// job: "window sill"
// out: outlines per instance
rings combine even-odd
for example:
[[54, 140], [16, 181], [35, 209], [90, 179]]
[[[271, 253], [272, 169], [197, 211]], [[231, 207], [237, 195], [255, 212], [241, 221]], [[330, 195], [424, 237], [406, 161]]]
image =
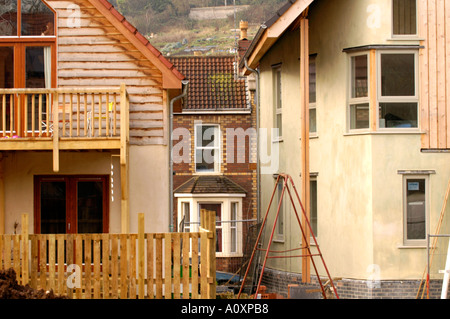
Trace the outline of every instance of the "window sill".
[[220, 176], [225, 174], [221, 172], [220, 172], [196, 172], [192, 174], [195, 176], [211, 175], [215, 175]]
[[389, 38], [385, 39], [388, 41], [425, 41], [425, 39], [421, 38], [420, 38], [416, 35], [406, 36], [408, 35], [400, 36], [394, 36], [394, 35]]
[[427, 246], [425, 245], [402, 245], [397, 247], [399, 249], [427, 249]]
[[283, 138], [282, 137], [278, 137], [280, 138], [274, 139], [273, 138], [272, 143], [279, 143], [283, 142]]
[[358, 131], [352, 131], [345, 133], [344, 132], [344, 136], [348, 136], [367, 135], [421, 135], [426, 133], [419, 130], [406, 130], [402, 129], [396, 130], [386, 130], [382, 129], [384, 130], [374, 131], [368, 131], [364, 130]]

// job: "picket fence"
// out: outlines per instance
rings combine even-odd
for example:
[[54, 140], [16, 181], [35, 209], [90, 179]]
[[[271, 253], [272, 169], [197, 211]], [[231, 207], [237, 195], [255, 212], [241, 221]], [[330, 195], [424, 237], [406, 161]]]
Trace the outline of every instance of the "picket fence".
[[22, 215], [22, 233], [12, 235], [0, 235], [0, 269], [14, 268], [18, 283], [24, 285], [28, 284], [35, 289], [51, 290], [55, 293], [77, 299], [215, 299], [215, 212], [202, 211], [200, 232], [178, 233], [156, 233], [152, 234], [144, 232], [144, 214], [138, 214], [138, 234], [28, 234], [28, 215]]

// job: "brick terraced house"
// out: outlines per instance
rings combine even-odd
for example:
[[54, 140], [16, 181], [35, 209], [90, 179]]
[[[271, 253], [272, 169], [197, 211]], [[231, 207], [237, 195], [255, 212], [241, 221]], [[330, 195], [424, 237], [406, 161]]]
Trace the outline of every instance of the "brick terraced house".
[[200, 209], [216, 210], [217, 225], [217, 271], [236, 272], [242, 266], [242, 259], [247, 242], [247, 230], [255, 224], [257, 207], [256, 200], [256, 164], [254, 151], [255, 147], [253, 136], [256, 121], [254, 105], [251, 103], [247, 80], [236, 77], [234, 57], [206, 57], [170, 57], [170, 62], [189, 80], [187, 97], [174, 106], [173, 124], [174, 136], [173, 160], [174, 228], [186, 231], [195, 231], [198, 227]]

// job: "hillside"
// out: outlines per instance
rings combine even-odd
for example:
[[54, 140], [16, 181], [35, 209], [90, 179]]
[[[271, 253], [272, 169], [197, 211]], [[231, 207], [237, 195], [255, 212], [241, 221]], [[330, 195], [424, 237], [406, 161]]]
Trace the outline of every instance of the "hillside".
[[[249, 21], [248, 37], [252, 38], [262, 23], [272, 16], [279, 7], [284, 4], [285, 0], [146, 0], [111, 0], [111, 3], [137, 27], [139, 31], [147, 36], [153, 45], [165, 55], [192, 55], [196, 54], [211, 55], [224, 55], [233, 54], [236, 47], [236, 39], [239, 35], [239, 20]], [[222, 10], [227, 10], [228, 17], [223, 17]]]

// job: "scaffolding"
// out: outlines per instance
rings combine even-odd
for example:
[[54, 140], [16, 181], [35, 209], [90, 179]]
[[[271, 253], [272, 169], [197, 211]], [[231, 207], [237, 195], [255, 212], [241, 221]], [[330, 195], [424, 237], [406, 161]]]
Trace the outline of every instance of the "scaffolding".
[[[256, 299], [261, 288], [261, 284], [267, 260], [270, 258], [291, 258], [298, 257], [310, 259], [313, 267], [315, 271], [322, 295], [326, 300], [327, 296], [325, 289], [325, 285], [323, 285], [318, 272], [314, 257], [319, 257], [327, 274], [329, 284], [336, 298], [339, 299], [337, 292], [321, 252], [303, 205], [290, 175], [284, 174], [279, 174], [277, 178], [273, 192], [264, 218], [261, 225], [257, 239], [255, 244], [242, 281], [240, 290], [237, 297], [239, 299], [243, 291], [248, 276], [257, 273], [255, 269], [259, 262], [253, 263], [255, 256], [259, 256], [259, 252], [265, 251], [261, 267], [254, 297]], [[303, 245], [299, 248], [282, 251], [274, 251], [270, 249], [273, 239], [285, 191], [287, 191], [299, 226], [302, 234], [302, 239]], [[261, 248], [262, 244], [261, 240], [262, 238], [276, 190], [282, 179], [283, 181], [283, 186], [276, 214], [267, 248], [265, 249]], [[300, 206], [306, 225], [302, 225], [289, 185], [291, 186]], [[317, 253], [312, 253], [307, 236], [308, 230], [312, 238], [316, 247]], [[291, 255], [287, 256], [273, 255], [273, 253], [289, 253], [296, 250], [303, 250], [302, 255]]]

